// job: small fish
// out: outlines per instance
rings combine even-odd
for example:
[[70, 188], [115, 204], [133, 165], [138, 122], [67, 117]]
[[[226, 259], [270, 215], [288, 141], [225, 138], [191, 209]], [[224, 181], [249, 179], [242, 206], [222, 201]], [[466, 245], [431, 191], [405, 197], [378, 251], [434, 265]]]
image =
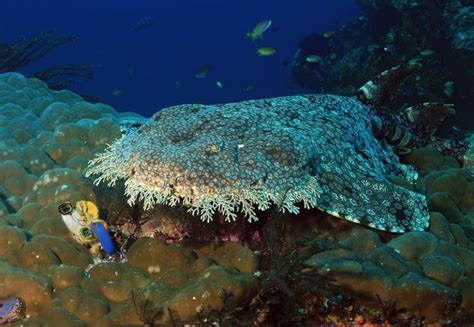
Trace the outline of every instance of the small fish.
[[255, 90], [255, 86], [250, 84], [251, 85], [247, 85], [245, 89], [246, 92], [250, 92]]
[[275, 54], [276, 50], [274, 48], [270, 47], [262, 47], [258, 49], [256, 53], [260, 56], [271, 56]]
[[129, 66], [128, 68], [128, 72], [129, 76], [133, 76], [135, 72], [135, 67], [133, 66]]
[[181, 87], [181, 83], [178, 79], [178, 81], [175, 81], [175, 86], [177, 89]]
[[198, 69], [195, 74], [195, 78], [205, 78], [209, 72], [211, 68], [211, 66], [209, 65], [205, 65], [198, 68]]
[[383, 48], [383, 52], [389, 54], [393, 53], [394, 48], [393, 45], [388, 45], [384, 47]]
[[312, 55], [308, 55], [305, 60], [309, 63], [318, 63], [320, 62], [322, 58], [320, 56], [313, 54]]
[[113, 89], [112, 95], [115, 96], [119, 96], [123, 94], [123, 90], [121, 89], [115, 89], [114, 91]]
[[150, 28], [153, 24], [153, 20], [149, 17], [143, 17], [138, 21], [132, 29], [134, 32], [139, 31]]
[[257, 40], [258, 39], [262, 39], [263, 37], [263, 33], [267, 30], [268, 30], [272, 23], [272, 21], [270, 20], [266, 20], [259, 23], [254, 27], [253, 31], [247, 33], [246, 36], [253, 41]]
[[271, 32], [277, 32], [281, 29], [280, 28], [276, 26], [277, 27], [273, 27], [271, 30]]
[[421, 50], [420, 55], [426, 57], [430, 56], [434, 54], [434, 51], [431, 49], [426, 49], [422, 51]]
[[289, 60], [284, 60], [282, 63], [283, 66], [287, 66], [289, 62], [287, 61]]
[[453, 95], [454, 91], [454, 82], [452, 81], [447, 81], [443, 86], [443, 91], [445, 95], [449, 98]]
[[463, 140], [467, 138], [468, 132], [467, 131], [456, 126], [452, 126], [451, 130], [449, 131], [449, 135], [453, 138], [457, 140]]
[[224, 87], [222, 83], [223, 82], [217, 81], [216, 84], [218, 88], [222, 89]]
[[323, 35], [324, 38], [330, 38], [334, 36], [336, 32], [334, 31], [326, 31], [328, 32], [324, 32]]

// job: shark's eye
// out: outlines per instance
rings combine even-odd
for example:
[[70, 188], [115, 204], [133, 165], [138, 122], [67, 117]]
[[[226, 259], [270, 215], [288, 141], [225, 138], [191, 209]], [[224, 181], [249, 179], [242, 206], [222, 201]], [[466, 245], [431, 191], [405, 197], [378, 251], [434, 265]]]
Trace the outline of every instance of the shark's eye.
[[59, 211], [61, 215], [67, 215], [71, 214], [73, 210], [73, 206], [72, 205], [70, 202], [64, 202], [58, 206], [58, 211]]

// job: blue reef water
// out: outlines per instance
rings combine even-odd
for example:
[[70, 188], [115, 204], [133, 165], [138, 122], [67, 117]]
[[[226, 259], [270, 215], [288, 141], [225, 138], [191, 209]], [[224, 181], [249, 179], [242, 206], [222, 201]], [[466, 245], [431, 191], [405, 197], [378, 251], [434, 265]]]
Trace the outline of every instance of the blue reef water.
[[[20, 36], [29, 37], [53, 27], [58, 34], [71, 33], [77, 35], [77, 40], [53, 52], [47, 57], [27, 67], [26, 72], [42, 67], [61, 64], [80, 63], [100, 64], [100, 68], [94, 69], [95, 77], [91, 80], [74, 86], [74, 90], [98, 96], [119, 111], [134, 111], [148, 116], [165, 106], [193, 102], [201, 98], [207, 103], [238, 101], [244, 99], [270, 97], [300, 93], [304, 90], [289, 80], [292, 58], [300, 40], [309, 33], [322, 32], [333, 29], [356, 18], [361, 12], [354, 0], [321, 1], [299, 0], [292, 1], [278, 0], [256, 1], [252, 0], [234, 1], [204, 0], [187, 1], [159, 0], [113, 1], [8, 0], [2, 1], [0, 15], [0, 41], [13, 41]], [[264, 39], [254, 44], [244, 36], [259, 22], [270, 18], [278, 31], [265, 33]], [[257, 46], [271, 46], [277, 49], [276, 55], [269, 58], [256, 56]], [[213, 66], [206, 79], [198, 79], [194, 77], [196, 70], [206, 64]], [[150, 18], [153, 25], [138, 31], [133, 30], [142, 18]], [[255, 92], [246, 92], [245, 88], [251, 84], [255, 86]], [[114, 90], [122, 90], [122, 95], [112, 96]], [[221, 90], [215, 84], [220, 80], [224, 86]], [[130, 68], [136, 70], [131, 77], [129, 73]], [[182, 83], [179, 89], [175, 84], [178, 80]], [[281, 63], [286, 60], [290, 62], [286, 67]]]

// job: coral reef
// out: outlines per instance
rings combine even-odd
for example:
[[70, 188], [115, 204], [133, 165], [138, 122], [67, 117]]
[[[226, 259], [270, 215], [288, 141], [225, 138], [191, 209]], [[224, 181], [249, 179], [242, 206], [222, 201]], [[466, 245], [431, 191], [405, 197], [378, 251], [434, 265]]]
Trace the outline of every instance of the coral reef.
[[[308, 89], [318, 93], [354, 94], [356, 86], [361, 84], [379, 72], [417, 57], [424, 65], [415, 75], [406, 81], [406, 85], [396, 100], [388, 104], [392, 110], [399, 110], [409, 103], [432, 101], [454, 104], [459, 114], [449, 119], [451, 124], [446, 124], [443, 129], [444, 134], [450, 132], [450, 126], [454, 123], [459, 127], [473, 129], [472, 108], [474, 104], [474, 68], [472, 59], [474, 55], [474, 10], [472, 6], [460, 0], [450, 1], [438, 1], [358, 0], [366, 14], [354, 22], [346, 25], [330, 37], [325, 37], [321, 34], [310, 35], [301, 41], [298, 50], [293, 57], [292, 72], [293, 79]], [[316, 63], [308, 63], [305, 58], [313, 54], [318, 55], [323, 59]]]
[[[114, 188], [96, 188], [84, 174], [88, 161], [125, 133], [137, 133], [144, 118], [130, 113], [119, 114], [110, 106], [88, 103], [70, 91], [52, 91], [41, 81], [14, 73], [0, 74], [0, 304], [16, 299], [23, 304], [18, 320], [11, 325], [55, 325], [59, 320], [63, 326], [165, 325], [179, 326], [185, 323], [201, 326], [218, 323], [223, 326], [247, 325], [264, 326], [278, 321], [290, 325], [385, 323], [393, 325], [450, 322], [468, 326], [474, 321], [470, 313], [474, 304], [474, 181], [469, 173], [455, 158], [444, 155], [434, 148], [424, 147], [413, 151], [402, 159], [419, 172], [416, 188], [426, 196], [430, 215], [430, 225], [426, 231], [413, 231], [399, 235], [371, 229], [340, 219], [336, 219], [317, 209], [303, 209], [298, 216], [284, 214], [276, 209], [258, 213], [260, 221], [250, 224], [238, 219], [228, 232], [229, 240], [245, 240], [251, 248], [239, 242], [223, 241], [225, 234], [218, 234], [220, 220], [207, 224], [195, 219], [181, 207], [158, 207], [144, 212], [139, 206], [127, 207], [121, 183]], [[127, 260], [98, 260], [72, 238], [56, 209], [63, 201], [91, 200], [99, 205], [99, 217], [107, 221], [112, 230], [126, 226], [138, 236], [120, 248]], [[234, 229], [252, 226], [246, 239]], [[205, 230], [219, 240], [199, 240]], [[171, 234], [172, 243], [160, 237]], [[187, 229], [193, 221], [201, 225]]]
[[107, 206], [105, 193], [99, 197], [91, 182], [82, 175], [88, 161], [97, 153], [103, 152], [107, 144], [120, 137], [124, 126], [132, 126], [143, 118], [131, 113], [119, 114], [112, 108], [103, 104], [90, 104], [72, 92], [50, 90], [46, 84], [35, 78], [28, 78], [16, 73], [0, 74], [0, 242], [0, 300], [18, 298], [24, 305], [24, 318], [32, 325], [51, 325], [58, 320], [64, 322], [64, 326], [82, 326], [86, 324], [104, 326], [142, 323], [132, 304], [132, 289], [139, 304], [146, 298], [150, 301], [149, 312], [162, 308], [166, 310], [161, 322], [169, 320], [168, 308], [173, 311], [173, 317], [188, 321], [196, 320], [196, 308], [220, 310], [223, 306], [222, 299], [224, 291], [232, 293], [236, 302], [252, 293], [257, 280], [253, 273], [256, 268], [255, 254], [240, 245], [219, 247], [195, 252], [178, 245], [167, 245], [160, 240], [143, 238], [128, 246], [127, 262], [107, 262], [93, 266], [95, 257], [75, 241], [64, 224], [57, 209], [58, 205], [65, 201], [89, 200]]
[[[287, 238], [286, 247], [270, 242], [270, 247], [262, 251], [261, 270], [268, 264], [269, 269], [264, 271], [261, 277], [262, 287], [247, 310], [259, 310], [260, 315], [255, 314], [253, 324], [265, 326], [277, 322], [319, 324], [354, 324], [357, 320], [375, 324], [404, 325], [417, 325], [435, 321], [466, 325], [472, 323], [472, 317], [469, 313], [472, 307], [470, 279], [474, 276], [470, 270], [473, 257], [472, 219], [474, 192], [474, 180], [471, 174], [459, 167], [459, 163], [451, 157], [445, 157], [432, 148], [422, 148], [414, 151], [407, 159], [422, 173], [420, 183], [429, 198], [430, 226], [427, 231], [413, 231], [397, 236], [387, 233], [378, 232], [339, 220], [335, 220], [326, 215], [305, 210], [295, 219], [289, 216], [283, 217]], [[266, 261], [269, 249], [274, 251]], [[272, 228], [267, 228], [266, 233], [272, 233]], [[295, 306], [286, 306], [291, 301]]]

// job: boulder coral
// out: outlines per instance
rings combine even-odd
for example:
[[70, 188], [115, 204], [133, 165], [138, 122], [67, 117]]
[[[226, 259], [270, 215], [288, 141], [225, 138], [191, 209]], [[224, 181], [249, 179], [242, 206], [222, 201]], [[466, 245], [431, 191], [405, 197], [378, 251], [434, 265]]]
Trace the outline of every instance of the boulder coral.
[[[17, 73], [0, 74], [0, 299], [17, 298], [24, 304], [24, 322], [33, 325], [53, 325], [60, 321], [66, 326], [102, 325], [108, 326], [120, 323], [139, 324], [143, 322], [133, 307], [132, 293], [134, 289], [139, 306], [146, 299], [156, 295], [150, 294], [160, 275], [144, 261], [145, 248], [140, 248], [141, 241], [129, 250], [128, 263], [106, 262], [94, 266], [94, 259], [88, 251], [73, 240], [62, 220], [57, 208], [64, 201], [88, 200], [103, 204], [106, 195], [99, 196], [91, 181], [82, 174], [88, 161], [95, 155], [104, 151], [106, 146], [121, 136], [128, 119], [141, 120], [141, 116], [131, 113], [119, 113], [105, 104], [91, 104], [72, 92], [50, 90], [46, 84], [35, 78], [27, 78]], [[237, 300], [248, 296], [255, 287], [256, 277], [248, 270], [241, 272], [242, 265], [219, 259], [220, 254], [198, 257], [189, 250], [156, 242], [148, 246], [148, 250], [155, 254], [156, 265], [161, 264], [163, 273], [172, 268], [175, 276], [162, 275], [168, 293], [164, 294], [168, 306], [176, 308], [176, 317], [188, 321], [195, 320], [199, 304], [204, 310], [222, 308], [222, 290], [234, 292]], [[186, 266], [169, 262], [169, 251], [174, 248], [175, 258], [186, 257]], [[213, 266], [219, 267], [215, 272], [221, 277], [202, 283], [207, 268], [214, 275]], [[208, 294], [201, 302], [188, 299], [191, 292], [193, 296]], [[239, 245], [233, 250], [240, 255], [243, 246]], [[225, 262], [226, 266], [221, 268], [216, 262]], [[182, 304], [187, 302], [185, 311], [181, 310]], [[170, 317], [162, 317], [164, 323]]]

